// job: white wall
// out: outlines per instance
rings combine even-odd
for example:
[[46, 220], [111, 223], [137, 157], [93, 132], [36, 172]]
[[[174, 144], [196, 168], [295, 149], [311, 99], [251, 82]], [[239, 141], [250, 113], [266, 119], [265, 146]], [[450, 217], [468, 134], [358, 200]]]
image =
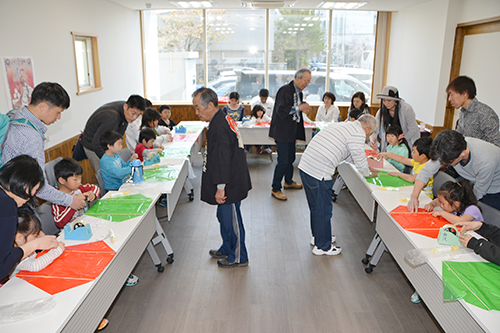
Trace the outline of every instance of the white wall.
[[[460, 23], [500, 16], [500, 1], [490, 0], [435, 0], [392, 14], [387, 84], [395, 86], [400, 90], [400, 96], [413, 106], [416, 113], [417, 119], [435, 126], [442, 126], [444, 121], [444, 114], [447, 95], [444, 90], [448, 84], [456, 25]], [[492, 45], [488, 51], [496, 55], [500, 50], [500, 45]], [[497, 86], [496, 78], [491, 76], [491, 85]]]
[[[69, 93], [71, 100], [70, 108], [62, 113], [62, 119], [50, 126], [47, 133], [50, 139], [46, 148], [53, 146], [76, 135], [83, 129], [90, 114], [102, 104], [116, 100], [126, 100], [130, 94], [143, 94], [142, 65], [139, 12], [128, 9], [105, 0], [19, 0], [17, 1], [0, 1], [0, 57], [29, 56], [33, 58], [36, 84], [45, 81], [59, 82]], [[98, 44], [101, 74], [102, 90], [77, 96], [76, 77], [71, 31], [98, 35]], [[8, 100], [4, 79], [0, 79], [0, 113], [7, 111]], [[5, 75], [2, 68], [0, 74]]]

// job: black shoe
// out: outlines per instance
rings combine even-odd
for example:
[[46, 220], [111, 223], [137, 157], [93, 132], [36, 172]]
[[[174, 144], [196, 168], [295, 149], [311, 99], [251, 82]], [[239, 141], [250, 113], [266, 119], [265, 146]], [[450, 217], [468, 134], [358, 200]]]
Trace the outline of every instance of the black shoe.
[[244, 267], [248, 266], [248, 260], [247, 262], [239, 263], [229, 261], [227, 258], [222, 258], [224, 259], [219, 259], [217, 262], [218, 266], [224, 268], [240, 267]]
[[213, 258], [218, 259], [222, 259], [227, 257], [227, 255], [222, 254], [220, 251], [213, 249], [209, 251], [210, 256]]

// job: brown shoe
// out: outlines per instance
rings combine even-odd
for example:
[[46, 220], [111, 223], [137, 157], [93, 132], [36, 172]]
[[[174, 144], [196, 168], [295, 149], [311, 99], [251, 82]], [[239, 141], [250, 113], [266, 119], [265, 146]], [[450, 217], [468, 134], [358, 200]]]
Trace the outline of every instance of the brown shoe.
[[285, 183], [284, 185], [284, 189], [302, 189], [303, 187], [303, 185], [301, 184], [299, 184], [294, 181], [290, 184]]
[[286, 201], [287, 200], [287, 196], [282, 193], [282, 191], [273, 191], [271, 192], [273, 197], [277, 199], [282, 201]]

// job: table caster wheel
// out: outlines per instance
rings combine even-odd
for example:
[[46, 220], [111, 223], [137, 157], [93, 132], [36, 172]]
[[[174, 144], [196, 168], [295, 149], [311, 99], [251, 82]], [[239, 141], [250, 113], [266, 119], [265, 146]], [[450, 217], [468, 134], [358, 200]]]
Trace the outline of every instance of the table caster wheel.
[[337, 198], [337, 194], [332, 194], [332, 202], [336, 202]]
[[163, 273], [164, 271], [164, 265], [163, 267], [160, 263], [159, 265], [155, 265], [157, 266], [157, 270], [159, 273]]
[[368, 274], [372, 273], [373, 269], [375, 266], [370, 264], [371, 265], [369, 265], [365, 268], [365, 272]]
[[371, 256], [367, 255], [366, 256], [366, 257], [361, 260], [363, 261], [361, 261], [364, 265], [368, 265]]
[[172, 264], [174, 262], [173, 255], [169, 255], [167, 258], [167, 260], [166, 260], [168, 264]]
[[193, 201], [194, 199], [194, 192], [192, 188], [190, 192], [188, 195], [188, 197], [189, 201]]

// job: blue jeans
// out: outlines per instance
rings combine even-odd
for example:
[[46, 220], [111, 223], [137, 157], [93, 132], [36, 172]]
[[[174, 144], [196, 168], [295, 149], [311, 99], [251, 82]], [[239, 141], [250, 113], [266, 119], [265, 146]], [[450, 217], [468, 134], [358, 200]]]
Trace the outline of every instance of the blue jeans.
[[272, 190], [276, 192], [281, 190], [283, 177], [285, 178], [285, 183], [290, 185], [293, 181], [293, 164], [295, 160], [295, 154], [296, 150], [295, 146], [295, 142], [286, 142], [276, 141], [277, 146], [276, 150], [277, 154], [277, 164], [275, 168], [272, 185]]
[[217, 215], [220, 225], [220, 231], [223, 242], [219, 250], [222, 254], [227, 255], [227, 259], [232, 262], [241, 263], [247, 262], [248, 260], [247, 250], [245, 244], [245, 231], [240, 210], [241, 202], [238, 202], [233, 204], [226, 204], [218, 205], [217, 211]]
[[315, 239], [315, 245], [320, 249], [327, 251], [331, 248], [331, 222], [333, 206], [331, 199], [333, 183], [333, 180], [319, 180], [300, 170], [300, 174], [304, 188], [310, 212], [310, 221], [312, 234]]

